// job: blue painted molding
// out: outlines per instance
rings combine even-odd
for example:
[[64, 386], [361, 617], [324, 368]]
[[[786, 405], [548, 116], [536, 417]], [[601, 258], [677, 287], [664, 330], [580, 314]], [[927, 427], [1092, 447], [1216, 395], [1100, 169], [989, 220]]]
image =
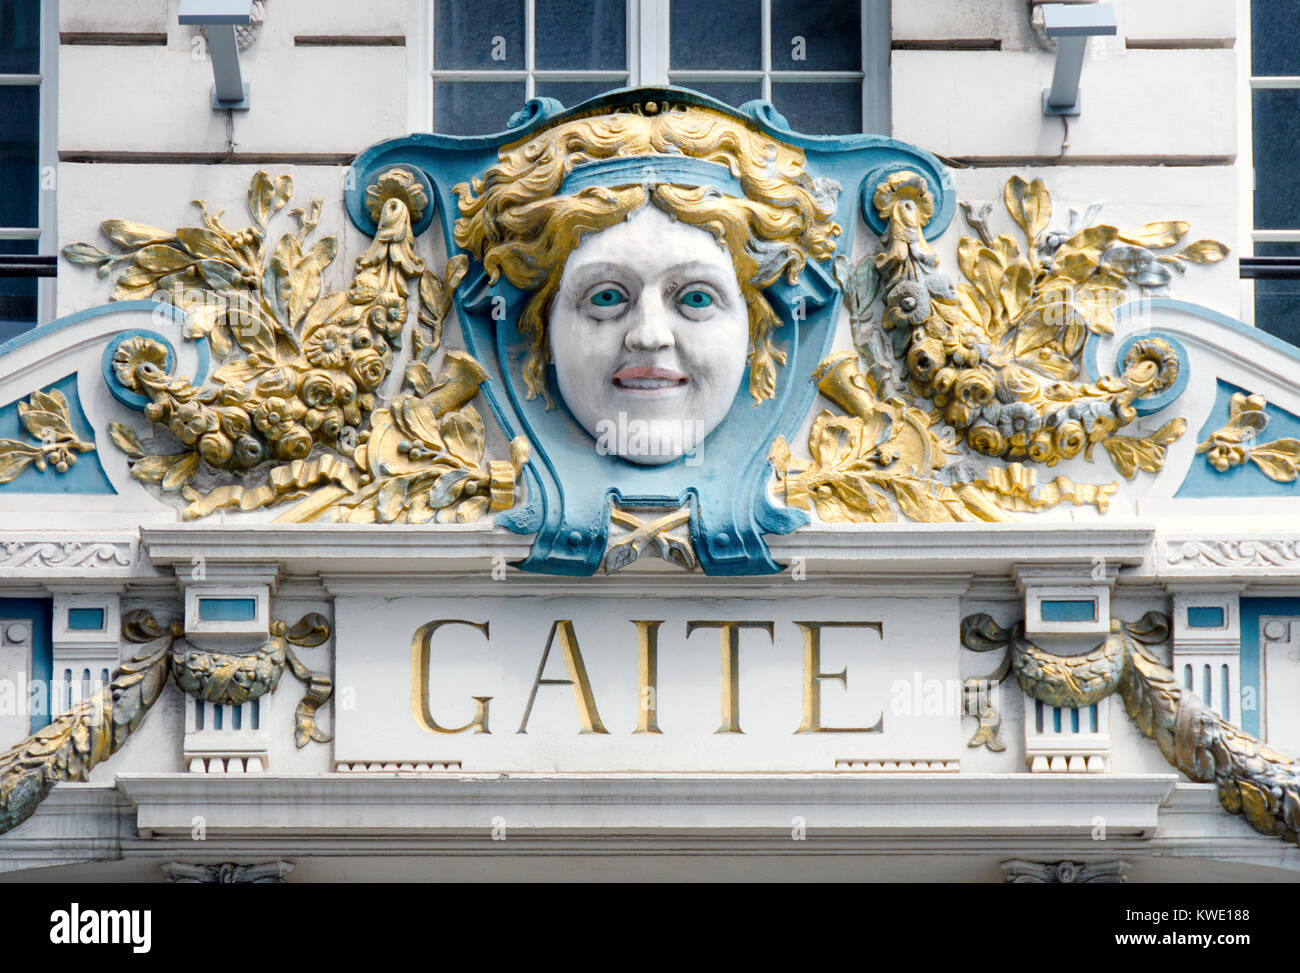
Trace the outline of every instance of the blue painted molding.
[[[1300, 598], [1269, 597], [1265, 598], [1240, 598], [1241, 642], [1239, 660], [1240, 682], [1239, 704], [1242, 730], [1259, 739], [1261, 728], [1261, 712], [1264, 702], [1261, 692], [1263, 662], [1260, 619], [1267, 615], [1300, 615]], [[1254, 704], [1248, 708], [1247, 702]]]
[[[75, 453], [75, 460], [66, 473], [58, 473], [48, 466], [44, 473], [31, 464], [14, 479], [0, 485], [0, 493], [29, 494], [102, 494], [115, 495], [116, 491], [103, 468], [97, 441], [95, 450], [85, 453]], [[68, 400], [71, 423], [78, 438], [95, 442], [96, 438], [80, 402], [76, 372], [44, 387], [41, 391], [57, 390]], [[0, 439], [11, 439], [28, 443], [39, 443], [23, 426], [16, 407], [32, 393], [28, 392], [0, 408]]]
[[[1300, 498], [1297, 481], [1281, 482], [1270, 479], [1251, 461], [1221, 472], [1212, 466], [1204, 455], [1197, 455], [1176, 493], [1175, 498], [1241, 497]], [[1215, 403], [1199, 433], [1197, 442], [1203, 442], [1215, 431], [1228, 424], [1231, 396], [1236, 393], [1250, 394], [1250, 391], [1218, 378]], [[1300, 438], [1300, 418], [1270, 403], [1264, 408], [1270, 422], [1259, 434], [1258, 444], [1289, 437]]]
[[[531, 554], [518, 567], [544, 573], [586, 577], [598, 570], [608, 543], [612, 504], [630, 509], [686, 506], [690, 512], [690, 534], [703, 571], [713, 576], [776, 573], [784, 568], [773, 560], [761, 535], [787, 533], [808, 522], [807, 513], [777, 505], [771, 494], [767, 451], [778, 434], [791, 440], [818, 394], [811, 373], [831, 350], [842, 297], [829, 266], [810, 261], [796, 284], [778, 282], [765, 293], [780, 322], [772, 338], [789, 356], [778, 372], [775, 396], [755, 406], [743, 382], [724, 421], [707, 438], [693, 467], [684, 458], [662, 466], [640, 466], [612, 455], [602, 455], [560, 401], [550, 410], [542, 399], [528, 399], [520, 376], [529, 345], [514, 325], [530, 296], [501, 279], [493, 283], [480, 263], [471, 257], [469, 271], [454, 296], [466, 349], [489, 373], [480, 390], [507, 439], [526, 434], [534, 453], [524, 472], [529, 498], [527, 506], [500, 514], [497, 522], [518, 533], [535, 533]], [[808, 175], [836, 181], [841, 187], [834, 220], [843, 230], [836, 242], [839, 254], [851, 253], [859, 211], [876, 230], [883, 229], [868, 200], [876, 185], [890, 173], [905, 168], [921, 175], [935, 199], [935, 215], [926, 228], [926, 237], [940, 236], [952, 219], [957, 202], [951, 179], [938, 159], [916, 147], [876, 135], [814, 136], [792, 132], [783, 118], [767, 103], [751, 102], [738, 110], [699, 93], [679, 88], [638, 88], [608, 92], [567, 111], [553, 99], [533, 99], [511, 118], [507, 131], [473, 138], [422, 133], [377, 144], [355, 158], [345, 200], [349, 217], [365, 234], [377, 230], [365, 207], [366, 190], [382, 172], [394, 166], [419, 171], [432, 187], [430, 211], [436, 208], [449, 257], [459, 252], [452, 234], [460, 203], [451, 188], [479, 176], [498, 161], [501, 150], [575, 118], [647, 104], [693, 105], [719, 112], [804, 152]]]
[[[7, 619], [20, 619], [32, 625], [32, 652], [26, 673], [27, 684], [16, 686], [16, 705], [31, 706], [30, 732], [34, 733], [50, 724], [51, 684], [53, 677], [52, 638], [52, 599], [16, 598], [0, 598], [0, 617]], [[34, 705], [31, 699], [32, 690], [39, 690], [39, 698]], [[16, 677], [20, 674], [13, 673], [4, 675]]]

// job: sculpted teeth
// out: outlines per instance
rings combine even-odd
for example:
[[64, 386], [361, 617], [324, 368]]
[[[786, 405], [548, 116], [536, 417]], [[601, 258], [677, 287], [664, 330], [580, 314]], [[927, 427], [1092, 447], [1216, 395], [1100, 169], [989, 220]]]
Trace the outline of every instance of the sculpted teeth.
[[652, 390], [673, 387], [682, 384], [681, 380], [660, 378], [623, 378], [615, 380], [617, 384], [627, 389]]

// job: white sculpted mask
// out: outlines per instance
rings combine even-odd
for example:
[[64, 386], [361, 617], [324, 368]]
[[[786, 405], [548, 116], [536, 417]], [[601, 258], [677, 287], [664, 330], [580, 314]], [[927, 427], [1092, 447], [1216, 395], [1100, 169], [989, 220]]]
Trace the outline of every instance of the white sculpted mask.
[[649, 204], [626, 221], [585, 238], [569, 256], [548, 320], [549, 341], [561, 396], [579, 423], [597, 440], [597, 446], [639, 464], [656, 465], [689, 455], [728, 413], [745, 371], [748, 353], [748, 311], [729, 255], [707, 231], [678, 222]]

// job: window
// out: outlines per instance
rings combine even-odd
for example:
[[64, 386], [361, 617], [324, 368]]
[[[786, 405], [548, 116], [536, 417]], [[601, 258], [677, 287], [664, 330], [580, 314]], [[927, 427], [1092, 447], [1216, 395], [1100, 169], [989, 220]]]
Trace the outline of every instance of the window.
[[[1300, 0], [1251, 0], [1251, 55], [1252, 149], [1254, 170], [1253, 223], [1254, 254], [1258, 258], [1300, 258], [1300, 170], [1295, 163], [1300, 154], [1300, 48], [1295, 39], [1300, 28]], [[1254, 268], [1259, 274], [1254, 284], [1255, 323], [1259, 328], [1300, 346], [1300, 278], [1276, 276], [1289, 271], [1276, 266]]]
[[488, 0], [432, 0], [432, 129], [452, 134], [478, 134], [501, 130], [507, 118], [530, 97], [554, 97], [569, 107], [610, 89], [633, 85], [671, 84], [694, 89], [736, 106], [755, 99], [771, 100], [795, 130], [818, 134], [888, 130], [889, 0]]

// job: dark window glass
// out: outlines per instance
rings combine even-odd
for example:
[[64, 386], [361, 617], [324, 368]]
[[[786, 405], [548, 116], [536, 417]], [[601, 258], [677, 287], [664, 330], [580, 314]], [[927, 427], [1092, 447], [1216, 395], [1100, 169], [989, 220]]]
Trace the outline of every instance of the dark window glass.
[[40, 72], [40, 0], [3, 0], [0, 4], [0, 74], [36, 74]]
[[593, 81], [571, 82], [554, 81], [538, 78], [535, 83], [535, 94], [539, 97], [549, 97], [557, 99], [568, 109], [580, 103], [610, 90], [625, 86], [620, 82]]
[[[1271, 279], [1259, 278], [1254, 280], [1255, 306], [1255, 322], [1257, 327], [1295, 345], [1300, 345], [1300, 279]], [[1255, 256], [1274, 256], [1300, 257], [1300, 243], [1271, 243], [1257, 242], [1254, 246]]]
[[1257, 76], [1280, 75], [1300, 76], [1300, 44], [1296, 41], [1300, 33], [1300, 0], [1252, 0], [1251, 13], [1252, 74]]
[[1300, 228], [1300, 167], [1296, 164], [1300, 156], [1300, 89], [1261, 89], [1253, 91], [1253, 142], [1255, 175], [1254, 222], [1257, 228]]
[[1256, 279], [1254, 283], [1255, 299], [1255, 323], [1257, 327], [1294, 345], [1300, 346], [1300, 279]]
[[540, 70], [556, 69], [585, 70], [624, 70], [627, 65], [627, 8], [625, 0], [535, 0], [535, 69]]
[[[37, 278], [0, 277], [0, 343], [35, 327], [37, 310]], [[11, 255], [18, 254], [33, 255], [37, 254], [37, 240], [0, 240], [0, 254]]]
[[862, 82], [855, 81], [844, 83], [820, 82], [772, 83], [772, 101], [777, 110], [786, 117], [793, 131], [811, 134], [843, 134], [860, 132], [862, 128]]
[[776, 71], [796, 70], [843, 71], [857, 71], [861, 69], [861, 4], [844, 0], [771, 0], [771, 70]]
[[437, 70], [481, 70], [504, 69], [521, 70], [525, 68], [524, 0], [435, 0], [434, 23], [434, 65]]
[[674, 85], [694, 90], [712, 97], [727, 104], [737, 107], [749, 101], [762, 98], [762, 85], [759, 80], [738, 82], [708, 81], [673, 81]]
[[39, 87], [26, 85], [16, 86], [0, 86], [0, 226], [15, 227], [33, 227], [37, 225], [39, 101]]
[[670, 68], [678, 70], [762, 70], [762, 47], [761, 30], [762, 6], [760, 0], [672, 0], [670, 8]]
[[454, 135], [486, 134], [505, 130], [508, 119], [524, 105], [525, 99], [525, 81], [495, 82], [468, 82], [435, 80], [433, 97], [434, 131]]

